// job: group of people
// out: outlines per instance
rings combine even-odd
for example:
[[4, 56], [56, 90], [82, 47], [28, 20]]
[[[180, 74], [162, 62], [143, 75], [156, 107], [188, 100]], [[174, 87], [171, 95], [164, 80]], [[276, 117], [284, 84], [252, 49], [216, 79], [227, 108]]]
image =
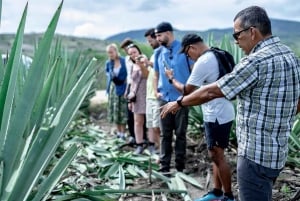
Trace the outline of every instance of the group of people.
[[[159, 103], [155, 93], [153, 82], [154, 71], [153, 68], [153, 56], [149, 59], [144, 55], [139, 47], [130, 39], [126, 39], [121, 43], [121, 48], [125, 51], [127, 55], [125, 58], [120, 55], [116, 44], [112, 44], [108, 45], [106, 50], [109, 57], [106, 63], [107, 85], [107, 94], [109, 94], [109, 100], [108, 115], [110, 122], [116, 123], [117, 132], [117, 136], [125, 140], [125, 129], [127, 124], [130, 135], [129, 141], [137, 146], [133, 154], [142, 154], [146, 143], [150, 153], [154, 154], [159, 152], [160, 140], [160, 116]], [[144, 36], [154, 50], [159, 47], [159, 45], [155, 37], [154, 29], [153, 28], [146, 31]]]
[[[124, 108], [126, 104], [126, 88], [137, 95], [135, 102], [128, 103], [128, 109], [133, 112], [135, 138], [137, 146], [136, 153], [143, 153], [138, 149], [143, 142], [145, 114], [148, 128], [153, 128], [148, 137], [150, 145], [160, 146], [160, 172], [169, 174], [173, 149], [172, 141], [175, 134], [174, 150], [176, 170], [181, 172], [185, 169], [186, 153], [186, 134], [188, 122], [188, 106], [201, 105], [204, 117], [205, 137], [212, 164], [214, 187], [210, 192], [194, 201], [205, 201], [214, 200], [233, 201], [234, 197], [231, 188], [231, 171], [224, 155], [224, 150], [228, 145], [230, 129], [235, 116], [233, 105], [230, 100], [236, 98], [237, 102], [236, 131], [238, 143], [237, 174], [239, 200], [244, 201], [272, 201], [272, 187], [284, 166], [287, 158], [288, 148], [288, 140], [296, 114], [300, 111], [300, 65], [299, 58], [288, 47], [281, 43], [279, 38], [272, 35], [271, 22], [265, 10], [257, 6], [251, 6], [242, 10], [234, 17], [233, 36], [235, 43], [244, 51], [245, 56], [234, 68], [232, 72], [220, 78], [217, 58], [198, 34], [188, 34], [183, 37], [181, 42], [175, 39], [172, 25], [167, 22], [162, 22], [155, 27], [147, 39], [149, 43], [155, 42], [153, 55], [149, 61], [134, 43], [121, 43], [130, 59], [125, 61], [118, 55], [119, 61], [113, 62], [111, 56], [108, 63], [112, 62], [112, 75], [110, 79], [115, 83], [116, 100], [123, 101], [119, 108]], [[118, 128], [119, 135], [124, 136], [124, 122], [128, 117], [120, 111], [118, 118], [123, 125]], [[120, 86], [114, 81], [114, 77], [124, 81]], [[118, 91], [122, 91], [122, 96], [118, 96]], [[159, 135], [161, 131], [161, 139], [159, 144]], [[121, 75], [121, 69], [126, 73]]]

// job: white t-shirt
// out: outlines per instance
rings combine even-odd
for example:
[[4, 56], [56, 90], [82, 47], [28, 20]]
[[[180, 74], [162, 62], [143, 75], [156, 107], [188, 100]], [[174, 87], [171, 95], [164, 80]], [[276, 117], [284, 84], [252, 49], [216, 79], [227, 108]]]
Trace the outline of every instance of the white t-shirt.
[[[194, 65], [193, 69], [189, 78], [187, 84], [193, 85], [199, 87], [212, 83], [216, 81], [219, 75], [219, 71], [218, 62], [213, 52], [209, 51], [204, 54], [198, 58]], [[223, 97], [221, 98], [217, 98], [201, 105], [205, 122], [214, 122], [218, 120], [219, 124], [223, 124], [233, 120], [235, 118], [235, 114], [234, 110], [233, 105], [230, 101]]]
[[133, 64], [132, 60], [131, 60], [129, 55], [126, 55], [125, 58], [125, 62], [127, 73], [127, 84], [130, 84], [131, 82], [131, 75]]

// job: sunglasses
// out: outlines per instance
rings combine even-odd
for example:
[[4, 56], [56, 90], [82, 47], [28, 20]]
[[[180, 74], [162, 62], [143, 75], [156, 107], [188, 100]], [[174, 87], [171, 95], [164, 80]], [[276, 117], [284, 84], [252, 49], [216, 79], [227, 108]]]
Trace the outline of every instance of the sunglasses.
[[132, 43], [130, 44], [127, 46], [126, 45], [126, 49], [128, 49], [132, 47], [135, 47], [135, 44]]
[[187, 56], [189, 57], [188, 53], [191, 46], [190, 44], [184, 52], [186, 55]]
[[254, 26], [250, 26], [240, 31], [233, 33], [232, 35], [235, 40], [239, 40], [238, 39], [241, 33], [248, 30], [253, 27], [256, 27]]

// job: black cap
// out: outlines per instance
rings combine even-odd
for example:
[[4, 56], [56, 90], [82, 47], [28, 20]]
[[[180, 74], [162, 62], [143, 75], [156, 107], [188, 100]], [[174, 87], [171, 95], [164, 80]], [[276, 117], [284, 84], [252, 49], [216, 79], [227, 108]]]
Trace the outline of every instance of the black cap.
[[192, 45], [190, 44], [194, 44], [198, 42], [203, 42], [202, 38], [196, 34], [187, 34], [182, 38], [181, 47], [180, 53], [184, 53], [185, 50], [187, 46]]
[[155, 33], [160, 33], [168, 31], [173, 31], [173, 29], [172, 25], [168, 22], [161, 22], [161, 23], [157, 25], [155, 29]]

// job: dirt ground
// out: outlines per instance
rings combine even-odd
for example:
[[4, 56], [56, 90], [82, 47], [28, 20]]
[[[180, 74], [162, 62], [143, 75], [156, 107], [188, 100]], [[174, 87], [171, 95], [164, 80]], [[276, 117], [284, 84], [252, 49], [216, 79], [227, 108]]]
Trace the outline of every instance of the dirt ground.
[[[205, 189], [200, 190], [190, 184], [186, 183], [188, 192], [191, 198], [194, 199], [200, 197], [213, 187], [212, 178], [212, 173], [210, 159], [209, 161], [205, 140], [201, 138], [199, 139], [193, 139], [188, 136], [187, 145], [187, 154], [186, 173], [196, 179]], [[300, 168], [293, 168], [286, 166], [283, 171], [282, 171], [273, 188], [273, 201], [295, 201], [300, 200], [300, 193], [299, 189], [300, 183]], [[118, 201], [161, 201], [170, 201], [174, 200], [179, 201], [184, 199], [177, 195], [168, 196], [167, 198], [162, 195], [123, 195]], [[236, 179], [236, 147], [231, 144], [225, 153], [231, 167], [232, 173], [232, 189], [236, 200], [238, 201], [238, 185]], [[153, 181], [150, 185], [149, 180], [137, 179], [130, 188], [137, 189], [157, 189], [168, 188], [165, 183], [158, 181]], [[113, 129], [110, 124], [107, 123], [104, 115], [105, 111], [101, 111], [102, 114], [98, 120], [98, 124], [105, 130], [110, 131]], [[128, 149], [134, 149], [133, 147]]]

